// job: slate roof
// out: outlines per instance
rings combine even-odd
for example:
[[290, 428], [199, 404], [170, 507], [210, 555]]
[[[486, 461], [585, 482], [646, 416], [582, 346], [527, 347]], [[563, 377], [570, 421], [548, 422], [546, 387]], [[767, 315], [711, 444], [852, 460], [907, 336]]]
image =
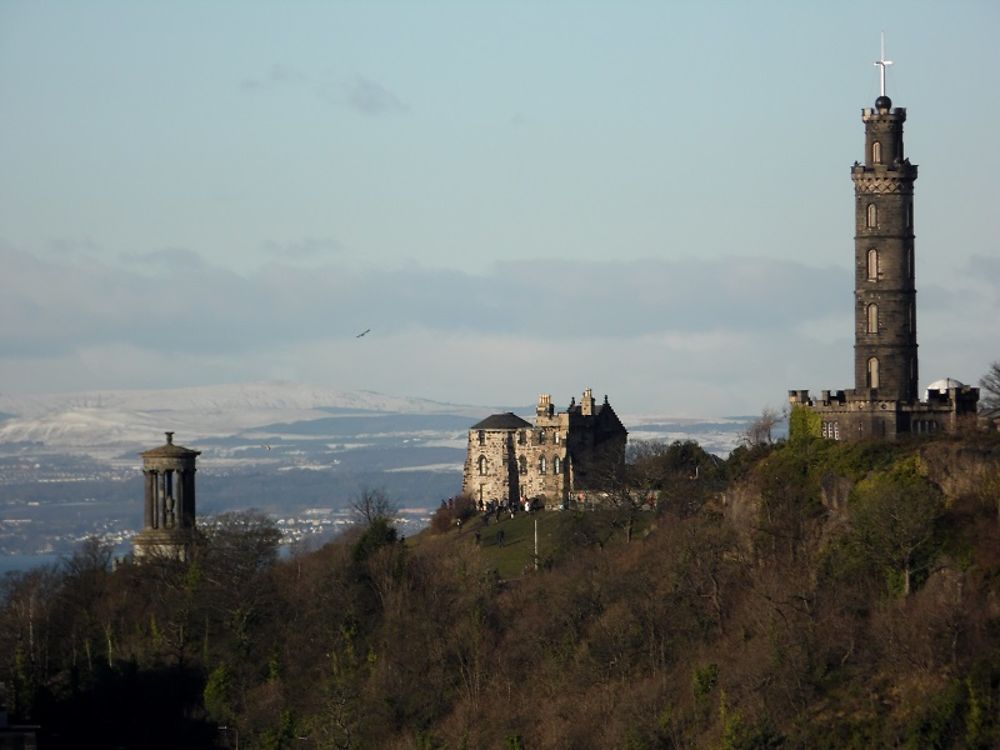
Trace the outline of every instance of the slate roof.
[[141, 453], [140, 456], [144, 458], [177, 458], [194, 457], [200, 455], [200, 451], [193, 450], [173, 443], [173, 432], [166, 432], [167, 442], [161, 446]]
[[475, 430], [495, 430], [508, 429], [513, 430], [526, 428], [530, 428], [531, 424], [525, 420], [510, 412], [492, 415], [469, 428]]

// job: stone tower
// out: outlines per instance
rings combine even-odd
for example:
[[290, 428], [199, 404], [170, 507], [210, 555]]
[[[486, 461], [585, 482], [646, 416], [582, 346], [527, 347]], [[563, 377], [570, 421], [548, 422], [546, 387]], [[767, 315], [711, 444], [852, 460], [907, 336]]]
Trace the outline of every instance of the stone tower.
[[188, 559], [195, 532], [195, 487], [196, 457], [201, 453], [173, 443], [173, 432], [166, 432], [166, 444], [141, 453], [145, 484], [144, 529], [135, 537], [134, 550], [137, 558], [157, 556], [181, 560]]
[[864, 108], [862, 115], [865, 131], [865, 163], [855, 163], [852, 172], [855, 194], [855, 392], [869, 391], [879, 399], [907, 402], [918, 401], [918, 369], [915, 297], [913, 210], [913, 188], [918, 169], [904, 155], [903, 127], [906, 117], [906, 108], [892, 108], [892, 101], [884, 93], [877, 98], [873, 109]]
[[979, 390], [947, 377], [929, 385], [922, 401], [918, 386], [918, 363], [913, 216], [913, 188], [918, 169], [905, 157], [903, 131], [907, 110], [894, 107], [885, 92], [885, 70], [892, 62], [885, 59], [884, 48], [881, 58], [874, 62], [881, 72], [881, 92], [873, 107], [861, 110], [865, 136], [864, 162], [854, 162], [851, 172], [855, 195], [855, 378], [853, 390], [822, 391], [818, 400], [811, 397], [808, 390], [789, 390], [791, 438], [804, 434], [836, 440], [895, 439], [900, 434], [926, 434], [975, 427]]

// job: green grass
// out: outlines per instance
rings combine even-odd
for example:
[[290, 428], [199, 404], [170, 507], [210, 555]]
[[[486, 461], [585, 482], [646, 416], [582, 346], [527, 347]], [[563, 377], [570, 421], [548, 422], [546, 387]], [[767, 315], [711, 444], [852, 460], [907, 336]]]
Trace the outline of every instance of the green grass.
[[[556, 564], [572, 554], [574, 549], [572, 527], [577, 513], [571, 511], [537, 511], [531, 514], [519, 513], [512, 519], [504, 514], [498, 524], [491, 519], [487, 526], [480, 515], [464, 522], [460, 528], [455, 527], [442, 534], [429, 528], [408, 539], [407, 543], [415, 548], [436, 544], [462, 544], [478, 547], [484, 570], [496, 570], [502, 579], [516, 578], [534, 569], [534, 532], [536, 520], [538, 525], [538, 554], [540, 567]], [[635, 537], [640, 538], [652, 519], [651, 514], [643, 514], [636, 522]], [[624, 542], [623, 531], [607, 528], [608, 542], [613, 545]], [[497, 536], [501, 530], [505, 536], [504, 546], [498, 545]], [[475, 536], [477, 531], [479, 535], [478, 545]], [[605, 518], [600, 523], [609, 523]]]

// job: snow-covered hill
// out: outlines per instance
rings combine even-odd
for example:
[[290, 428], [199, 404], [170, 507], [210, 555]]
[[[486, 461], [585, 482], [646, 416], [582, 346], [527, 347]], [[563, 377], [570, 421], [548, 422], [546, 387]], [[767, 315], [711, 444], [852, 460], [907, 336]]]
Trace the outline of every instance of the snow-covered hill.
[[124, 448], [155, 445], [165, 430], [173, 430], [185, 441], [193, 443], [207, 438], [227, 437], [268, 424], [299, 422], [352, 413], [411, 414], [447, 414], [480, 418], [485, 407], [444, 404], [423, 399], [393, 396], [365, 391], [345, 391], [280, 381], [271, 382], [155, 390], [119, 390], [21, 396], [0, 394], [0, 411], [10, 416], [0, 422], [0, 443], [38, 443], [50, 448], [101, 456], [118, 453]]

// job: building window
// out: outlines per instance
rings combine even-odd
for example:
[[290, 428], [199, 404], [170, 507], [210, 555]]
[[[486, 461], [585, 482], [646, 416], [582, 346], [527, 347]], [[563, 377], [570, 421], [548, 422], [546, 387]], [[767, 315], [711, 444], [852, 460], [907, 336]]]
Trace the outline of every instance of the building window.
[[545, 444], [546, 440], [545, 430], [538, 430], [537, 440], [538, 444]]
[[827, 439], [836, 440], [840, 440], [839, 425], [836, 421], [824, 421], [822, 424], [822, 437]]
[[485, 443], [485, 431], [483, 430], [479, 430], [478, 433], [478, 444], [480, 445], [484, 445]]
[[867, 322], [866, 329], [869, 334], [878, 334], [878, 305], [873, 303], [868, 305], [867, 310]]
[[539, 460], [539, 473], [544, 475], [547, 470], [547, 462], [545, 456], [541, 456]]
[[873, 357], [867, 361], [867, 386], [871, 389], [877, 389], [879, 386], [879, 362], [877, 358]]
[[872, 204], [868, 204], [866, 214], [866, 228], [876, 228], [878, 223], [877, 211], [877, 207], [873, 202]]
[[907, 265], [908, 277], [911, 281], [913, 279], [915, 271], [914, 260], [914, 252], [913, 247], [909, 247], [907, 251]]
[[555, 431], [554, 434], [554, 443], [558, 445], [561, 441], [561, 435], [559, 431]]
[[488, 474], [488, 462], [486, 457], [481, 455], [478, 460], [478, 471], [479, 475], [484, 476]]
[[882, 164], [881, 146], [880, 142], [876, 141], [872, 145], [872, 160], [873, 164]]
[[867, 261], [867, 277], [869, 281], [877, 281], [879, 272], [879, 258], [878, 249], [872, 248], [868, 250]]
[[553, 473], [557, 475], [561, 474], [562, 468], [562, 463], [560, 457], [556, 456], [553, 460]]
[[906, 207], [906, 228], [912, 228], [913, 224], [913, 208], [912, 201], [908, 201]]
[[527, 461], [526, 457], [522, 455], [518, 457], [518, 467], [519, 473], [523, 475], [527, 473]]
[[526, 436], [525, 431], [522, 430], [518, 432], [518, 439], [517, 441], [519, 445], [524, 445], [526, 442]]

